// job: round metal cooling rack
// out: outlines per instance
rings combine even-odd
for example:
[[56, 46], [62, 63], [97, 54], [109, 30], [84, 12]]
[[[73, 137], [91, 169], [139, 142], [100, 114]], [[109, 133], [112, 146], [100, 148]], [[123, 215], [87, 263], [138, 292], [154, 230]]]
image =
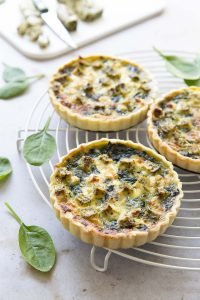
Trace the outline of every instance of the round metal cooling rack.
[[[134, 248], [126, 250], [112, 250], [106, 249], [106, 253], [102, 267], [97, 265], [95, 261], [95, 246], [91, 250], [91, 263], [94, 268], [99, 271], [105, 271], [108, 266], [109, 257], [113, 253], [122, 257], [138, 262], [153, 266], [157, 266], [166, 268], [190, 270], [200, 270], [200, 175], [183, 170], [175, 167], [183, 184], [184, 196], [179, 214], [173, 224], [168, 229], [168, 230], [154, 241], [138, 248]], [[66, 152], [82, 143], [105, 137], [110, 138], [114, 138], [129, 139], [143, 144], [146, 146], [153, 148], [146, 134], [146, 124], [144, 122], [128, 130], [112, 133], [104, 133], [84, 131], [70, 126], [57, 116], [49, 102], [47, 93], [46, 91], [35, 104], [29, 116], [24, 130], [19, 130], [18, 135], [17, 145], [20, 152], [21, 146], [21, 142], [30, 134], [37, 131], [43, 127], [49, 115], [51, 115], [51, 126], [50, 131], [55, 137], [57, 144], [57, 152], [50, 162], [40, 167], [33, 167], [27, 164], [29, 174], [35, 186], [42, 198], [50, 208], [48, 188], [50, 175], [53, 169], [53, 166]], [[181, 79], [175, 78], [168, 73], [165, 68], [164, 63], [157, 54], [152, 51], [139, 51], [120, 54], [119, 55], [123, 57], [132, 59], [147, 68], [154, 76], [158, 83], [159, 94], [165, 93], [172, 89], [179, 88], [184, 85]], [[191, 59], [194, 57], [194, 53], [169, 51], [173, 53]]]

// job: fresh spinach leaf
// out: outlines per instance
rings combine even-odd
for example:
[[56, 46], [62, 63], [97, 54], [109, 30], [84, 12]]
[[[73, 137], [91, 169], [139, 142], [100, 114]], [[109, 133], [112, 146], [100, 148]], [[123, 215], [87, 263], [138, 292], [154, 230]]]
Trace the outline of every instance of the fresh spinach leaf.
[[0, 157], [0, 181], [4, 180], [5, 179], [10, 175], [12, 171], [12, 167], [10, 162], [7, 158], [3, 157]]
[[191, 86], [200, 86], [200, 78], [196, 80], [191, 80], [185, 79], [184, 81], [186, 85]]
[[25, 72], [20, 68], [14, 67], [12, 67], [6, 64], [4, 64], [3, 79], [7, 82], [11, 82], [22, 81], [26, 80], [26, 76], [27, 77]]
[[10, 82], [6, 84], [2, 87], [0, 87], [0, 99], [2, 99], [6, 100], [22, 94], [23, 93], [27, 90], [29, 85], [27, 81], [22, 81], [20, 82]]
[[165, 60], [167, 69], [170, 72], [177, 77], [188, 80], [196, 80], [200, 78], [200, 58], [198, 54], [195, 59], [191, 62], [182, 58], [178, 56], [168, 55], [166, 55], [156, 48], [153, 49]]
[[29, 80], [32, 79], [39, 79], [45, 76], [43, 74], [39, 74], [31, 76], [27, 76], [25, 72], [21, 68], [13, 67], [10, 66], [6, 64], [4, 64], [5, 70], [4, 68], [3, 74], [3, 78], [6, 83], [4, 86], [0, 87], [0, 99], [9, 99], [22, 94], [23, 93], [28, 89], [30, 83]]
[[56, 149], [56, 143], [54, 137], [47, 133], [50, 121], [50, 117], [46, 123], [46, 124], [42, 130], [35, 134], [31, 135], [25, 140], [23, 150], [23, 154], [26, 161], [30, 164], [35, 166], [39, 166], [50, 160]]
[[20, 68], [16, 67], [13, 67], [8, 65], [4, 63], [4, 65], [3, 78], [5, 82], [20, 82], [35, 78], [38, 79], [40, 79], [44, 77], [44, 74], [38, 74], [30, 76], [27, 76], [24, 70]]
[[47, 231], [42, 228], [38, 226], [26, 226], [26, 225], [22, 223], [19, 230], [19, 235], [18, 237], [20, 249], [22, 254], [26, 261], [36, 269], [43, 272], [48, 272], [53, 266], [55, 262], [55, 248], [52, 240], [50, 236]]
[[56, 254], [54, 245], [52, 240], [50, 236], [46, 230], [38, 226], [33, 226], [35, 225], [29, 226], [25, 225], [19, 217], [14, 211], [8, 203], [5, 204], [10, 213], [15, 219], [19, 223], [20, 227], [18, 235], [18, 240], [20, 249], [23, 256], [26, 262], [36, 269], [42, 272], [47, 272], [51, 270], [55, 262]]

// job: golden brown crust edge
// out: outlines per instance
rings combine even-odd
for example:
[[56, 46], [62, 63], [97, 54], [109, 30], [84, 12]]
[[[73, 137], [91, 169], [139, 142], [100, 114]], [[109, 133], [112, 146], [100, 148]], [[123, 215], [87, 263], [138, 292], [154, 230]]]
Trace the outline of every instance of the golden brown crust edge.
[[138, 67], [143, 70], [152, 81], [152, 99], [142, 108], [138, 111], [131, 113], [127, 116], [120, 117], [112, 120], [97, 119], [90, 117], [83, 116], [80, 114], [72, 112], [69, 108], [65, 107], [58, 101], [57, 101], [55, 96], [52, 90], [52, 86], [57, 74], [62, 68], [67, 66], [77, 61], [77, 58], [71, 60], [67, 63], [58, 68], [57, 72], [53, 75], [49, 83], [49, 87], [48, 91], [51, 102], [55, 110], [61, 117], [63, 119], [67, 122], [73, 126], [86, 130], [97, 131], [103, 131], [101, 132], [110, 131], [117, 131], [129, 128], [141, 122], [146, 118], [147, 112], [150, 106], [154, 100], [156, 95], [156, 83], [154, 79], [150, 73], [146, 69], [144, 70], [141, 66], [130, 60], [127, 60], [112, 56], [102, 55], [91, 55], [82, 58], [90, 58], [95, 59], [101, 57], [109, 58], [113, 59], [114, 58], [128, 63]]
[[[69, 212], [65, 213], [61, 210], [60, 206], [57, 204], [57, 200], [50, 185], [50, 198], [57, 217], [68, 231], [76, 237], [87, 243], [95, 245], [95, 246], [113, 249], [126, 248], [136, 247], [140, 246], [157, 238], [160, 234], [164, 233], [166, 229], [170, 226], [176, 217], [180, 206], [183, 195], [182, 189], [182, 185], [180, 181], [176, 172], [174, 172], [174, 176], [177, 181], [180, 192], [176, 197], [176, 199], [170, 211], [166, 213], [163, 219], [159, 221], [156, 225], [148, 230], [148, 232], [135, 232], [111, 234], [106, 234], [98, 231], [92, 226], [85, 226], [73, 218], [73, 213]], [[139, 149], [144, 150], [151, 154], [160, 159], [173, 171], [173, 165], [163, 157], [152, 150], [140, 144], [136, 144], [130, 141], [126, 141], [113, 139], [111, 141], [123, 143], [128, 146], [133, 146]], [[91, 146], [104, 141], [110, 141], [107, 139], [102, 139], [98, 141], [95, 141], [80, 145], [79, 147], [70, 151], [67, 155], [62, 158], [62, 160], [67, 158], [78, 152], [83, 148]], [[54, 177], [54, 172], [51, 176], [51, 183]]]
[[[173, 90], [170, 92], [162, 96], [162, 98], [158, 100], [154, 103], [151, 106], [149, 112], [148, 110], [147, 125], [147, 130], [149, 138], [154, 147], [163, 155], [170, 161], [174, 164], [184, 169], [194, 172], [200, 173], [200, 159], [193, 159], [189, 157], [184, 156], [179, 153], [171, 148], [166, 142], [163, 142], [157, 133], [153, 126], [152, 118], [152, 114], [154, 109], [159, 103], [164, 102], [166, 97], [172, 97], [177, 95], [186, 89], [187, 88], [183, 88], [178, 90]], [[190, 89], [195, 90], [199, 90], [200, 92], [200, 88], [196, 87], [190, 87]]]

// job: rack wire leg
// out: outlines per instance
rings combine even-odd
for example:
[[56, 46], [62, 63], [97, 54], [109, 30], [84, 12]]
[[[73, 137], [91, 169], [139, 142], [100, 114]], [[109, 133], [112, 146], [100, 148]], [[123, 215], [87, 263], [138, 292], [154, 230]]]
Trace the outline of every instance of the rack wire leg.
[[100, 272], [104, 272], [106, 271], [108, 267], [108, 263], [110, 256], [112, 252], [110, 251], [108, 251], [104, 258], [104, 262], [103, 267], [98, 266], [95, 261], [95, 256], [96, 248], [94, 245], [91, 250], [90, 259], [91, 264], [94, 269]]
[[20, 153], [22, 149], [21, 148], [21, 142], [25, 140], [21, 137], [21, 134], [23, 130], [19, 130], [17, 134], [16, 144], [18, 152]]

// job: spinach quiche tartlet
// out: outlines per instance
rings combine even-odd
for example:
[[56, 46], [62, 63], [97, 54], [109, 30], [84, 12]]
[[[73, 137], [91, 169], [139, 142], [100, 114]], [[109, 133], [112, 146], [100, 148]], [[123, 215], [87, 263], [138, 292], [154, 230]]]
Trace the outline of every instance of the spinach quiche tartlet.
[[169, 160], [180, 167], [195, 172], [200, 173], [200, 88], [196, 87], [192, 87], [188, 88], [184, 88], [179, 90], [173, 91], [166, 95], [151, 107], [148, 116], [148, 131], [149, 137], [155, 148]]
[[128, 128], [140, 122], [145, 119], [149, 105], [151, 104], [155, 96], [155, 84], [148, 72], [134, 62], [128, 61], [113, 57], [103, 56], [89, 56], [87, 57], [79, 57], [69, 62], [60, 68], [50, 81], [49, 94], [52, 104], [59, 115], [66, 121], [72, 125], [83, 129], [97, 131], [115, 131]]
[[166, 230], [176, 217], [183, 194], [181, 188], [181, 184], [176, 173], [173, 169], [172, 164], [164, 158], [150, 149], [145, 147], [140, 144], [134, 144], [133, 142], [114, 139], [103, 139], [81, 145], [62, 158], [62, 160], [56, 165], [55, 170], [51, 177], [50, 188], [50, 195], [53, 207], [58, 217], [66, 229], [68, 229], [71, 233], [85, 242], [93, 244], [100, 247], [105, 247], [114, 249], [121, 248], [127, 248], [139, 246], [154, 239]]

